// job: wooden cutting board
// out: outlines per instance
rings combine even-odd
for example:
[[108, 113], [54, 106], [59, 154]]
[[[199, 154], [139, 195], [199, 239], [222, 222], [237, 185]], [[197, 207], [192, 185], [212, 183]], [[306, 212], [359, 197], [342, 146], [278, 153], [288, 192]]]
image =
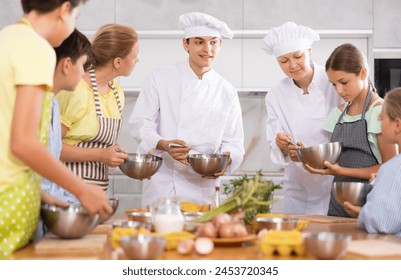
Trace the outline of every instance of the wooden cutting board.
[[313, 215], [294, 215], [294, 217], [312, 222], [321, 223], [350, 223], [357, 222], [357, 219], [353, 218], [337, 217], [333, 216]]
[[107, 236], [103, 234], [89, 234], [82, 238], [78, 239], [62, 239], [52, 234], [46, 234], [46, 236], [36, 244], [34, 245], [36, 253], [63, 252], [67, 254], [74, 253], [81, 253], [83, 254], [88, 253], [92, 254], [102, 252], [104, 248]]
[[347, 250], [347, 253], [351, 253], [373, 259], [378, 258], [382, 259], [385, 258], [393, 259], [401, 257], [401, 244], [380, 240], [356, 240], [351, 242]]

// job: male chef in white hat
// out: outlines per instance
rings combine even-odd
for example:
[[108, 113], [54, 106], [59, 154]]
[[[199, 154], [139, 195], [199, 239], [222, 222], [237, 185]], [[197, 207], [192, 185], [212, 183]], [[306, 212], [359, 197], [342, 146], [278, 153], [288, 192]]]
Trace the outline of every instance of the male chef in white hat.
[[[184, 30], [183, 47], [188, 54], [188, 58], [181, 62], [163, 67], [152, 72], [144, 84], [129, 120], [131, 134], [139, 140], [138, 153], [148, 153], [152, 151], [163, 158], [163, 162], [158, 172], [153, 175], [151, 179], [144, 181], [142, 200], [142, 205], [149, 205], [161, 197], [177, 196], [183, 201], [206, 204], [210, 202], [216, 186], [220, 186], [219, 176], [234, 171], [242, 162], [244, 151], [244, 138], [241, 109], [236, 89], [213, 69], [213, 64], [221, 50], [223, 38], [231, 39], [234, 35], [225, 23], [207, 14], [192, 12], [180, 16], [180, 27]], [[189, 153], [223, 153], [230, 156], [222, 171], [207, 177], [202, 176], [194, 172], [186, 160]], [[175, 147], [171, 144], [178, 144], [183, 147]]]
[[311, 47], [314, 42], [319, 40], [319, 34], [309, 27], [298, 25], [292, 22], [286, 22], [281, 26], [273, 28], [267, 33], [262, 42], [262, 48], [270, 55], [274, 55], [279, 65], [286, 77], [271, 88], [266, 96], [267, 115], [266, 130], [268, 143], [271, 149], [271, 158], [274, 163], [284, 166], [284, 178], [283, 183], [285, 214], [314, 214], [327, 215], [330, 195], [332, 176], [324, 176], [308, 173], [298, 161], [295, 151], [298, 147], [291, 143], [296, 143], [307, 147], [330, 142], [329, 133], [322, 129], [323, 124], [331, 109], [341, 104], [341, 100], [329, 82], [324, 68], [311, 61]]

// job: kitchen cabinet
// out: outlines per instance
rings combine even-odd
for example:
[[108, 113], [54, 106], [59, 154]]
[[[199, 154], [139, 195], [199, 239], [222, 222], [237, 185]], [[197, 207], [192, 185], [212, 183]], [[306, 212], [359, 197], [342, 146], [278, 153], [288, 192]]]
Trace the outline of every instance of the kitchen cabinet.
[[401, 21], [401, 2], [398, 0], [375, 0], [374, 3], [374, 44], [374, 48], [398, 48], [398, 51], [401, 52], [401, 29], [399, 28], [399, 24]]

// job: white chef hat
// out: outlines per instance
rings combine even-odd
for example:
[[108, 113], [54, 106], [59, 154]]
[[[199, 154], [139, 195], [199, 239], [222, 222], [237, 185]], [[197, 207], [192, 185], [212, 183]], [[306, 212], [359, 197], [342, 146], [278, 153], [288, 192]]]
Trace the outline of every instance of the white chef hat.
[[295, 24], [294, 22], [285, 22], [282, 26], [273, 28], [267, 33], [263, 40], [262, 47], [268, 54], [278, 57], [285, 54], [296, 51], [300, 50], [309, 49], [314, 41], [318, 41], [320, 38], [318, 32], [315, 31], [308, 27]]
[[233, 33], [225, 23], [207, 14], [196, 12], [192, 12], [180, 16], [180, 26], [184, 31], [184, 35], [185, 39], [193, 37], [209, 36], [221, 38], [226, 38], [230, 39], [233, 38]]

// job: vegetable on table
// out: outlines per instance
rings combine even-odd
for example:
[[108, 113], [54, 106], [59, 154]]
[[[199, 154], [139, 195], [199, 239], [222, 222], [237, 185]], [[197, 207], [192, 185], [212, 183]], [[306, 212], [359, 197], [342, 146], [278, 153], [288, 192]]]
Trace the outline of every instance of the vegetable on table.
[[276, 184], [269, 180], [262, 180], [262, 175], [260, 171], [252, 178], [250, 178], [246, 175], [239, 179], [230, 180], [230, 184], [226, 185], [224, 189], [225, 194], [230, 195], [219, 207], [210, 210], [196, 220], [198, 222], [207, 222], [220, 213], [225, 213], [232, 214], [243, 211], [245, 212], [244, 221], [248, 225], [257, 213], [270, 213], [270, 205], [276, 201], [270, 198], [274, 190], [281, 189], [281, 186]]

